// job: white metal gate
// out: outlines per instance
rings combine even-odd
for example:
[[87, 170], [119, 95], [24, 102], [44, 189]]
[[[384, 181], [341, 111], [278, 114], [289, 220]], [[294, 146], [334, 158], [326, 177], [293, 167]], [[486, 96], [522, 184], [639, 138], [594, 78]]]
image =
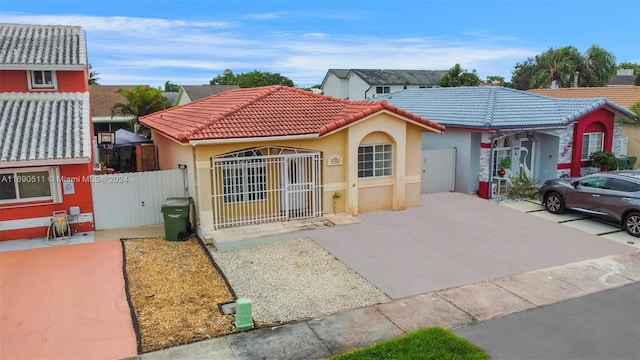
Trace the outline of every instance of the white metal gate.
[[92, 185], [94, 212], [96, 230], [133, 227], [163, 223], [162, 205], [168, 197], [185, 197], [185, 181], [182, 169], [171, 170], [131, 173], [123, 173], [92, 176]]
[[212, 158], [212, 173], [214, 220], [214, 229], [267, 222], [316, 217], [322, 216], [321, 186], [321, 156], [319, 152], [298, 149], [274, 147], [249, 149]]
[[448, 149], [442, 149], [426, 150], [422, 151], [422, 166], [421, 193], [427, 193], [450, 192], [454, 191], [455, 183], [455, 170], [456, 148], [450, 148]]

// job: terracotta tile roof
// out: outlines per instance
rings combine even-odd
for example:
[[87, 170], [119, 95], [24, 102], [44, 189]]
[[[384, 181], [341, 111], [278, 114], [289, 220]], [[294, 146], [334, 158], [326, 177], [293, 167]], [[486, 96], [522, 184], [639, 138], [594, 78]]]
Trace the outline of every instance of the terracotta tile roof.
[[604, 97], [613, 102], [628, 109], [634, 104], [640, 101], [640, 86], [630, 86], [626, 87], [594, 87], [572, 88], [544, 89], [532, 89], [527, 91], [546, 96], [557, 98], [595, 98]]
[[353, 102], [312, 93], [308, 91], [282, 86], [267, 86], [263, 87], [232, 90], [221, 93], [181, 106], [165, 110], [140, 118], [141, 122], [150, 128], [181, 142], [188, 142], [192, 140], [221, 139], [229, 139], [302, 135], [312, 135], [323, 136], [374, 113], [385, 110], [404, 117], [424, 128], [438, 132], [444, 131], [444, 126], [397, 108], [385, 102]]
[[76, 163], [88, 163], [91, 158], [92, 135], [90, 129], [89, 102], [89, 93], [0, 93], [0, 167], [19, 166], [28, 166], [46, 163], [54, 164], [58, 161], [64, 160]]
[[[90, 97], [91, 113], [93, 117], [111, 117], [112, 115], [111, 109], [114, 104], [125, 101], [125, 97], [115, 92], [120, 88], [130, 91], [137, 85], [91, 85], [89, 89]], [[146, 84], [141, 86], [147, 86]]]
[[49, 68], [84, 68], [88, 63], [85, 36], [81, 27], [75, 26], [47, 25], [32, 25], [0, 23], [0, 68], [31, 69], [45, 66]]

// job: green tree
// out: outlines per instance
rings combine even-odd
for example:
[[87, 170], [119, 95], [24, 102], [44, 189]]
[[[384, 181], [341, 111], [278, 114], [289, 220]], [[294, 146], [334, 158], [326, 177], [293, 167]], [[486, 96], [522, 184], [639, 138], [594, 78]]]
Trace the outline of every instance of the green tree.
[[540, 69], [540, 65], [536, 64], [535, 58], [529, 58], [521, 63], [516, 63], [512, 72], [511, 87], [520, 90], [526, 90], [530, 88], [531, 79], [536, 72]]
[[133, 117], [130, 123], [136, 130], [136, 132], [150, 138], [151, 133], [150, 130], [139, 122], [139, 117], [172, 107], [170, 101], [162, 94], [162, 90], [146, 86], [136, 86], [131, 90], [119, 89], [115, 92], [120, 94], [125, 98], [125, 102], [119, 102], [113, 105], [112, 110], [112, 116], [118, 115], [129, 116]]
[[531, 79], [530, 88], [547, 88], [554, 85], [558, 87], [570, 87], [572, 86], [576, 71], [579, 71], [580, 67], [584, 61], [582, 56], [578, 50], [572, 46], [567, 46], [559, 49], [550, 48], [545, 52], [536, 56], [535, 61], [540, 67], [533, 75]]
[[281, 85], [293, 87], [294, 85], [293, 81], [286, 77], [278, 73], [262, 72], [255, 70], [251, 72], [238, 74], [234, 74], [232, 70], [226, 69], [222, 74], [217, 76], [210, 81], [210, 85], [237, 85], [242, 88], [247, 88], [274, 85]]
[[88, 84], [91, 85], [98, 85], [99, 76], [98, 78], [99, 73], [92, 71], [92, 66], [89, 62], [88, 67], [88, 72], [89, 70], [88, 77]]
[[637, 125], [639, 121], [640, 123], [640, 102], [637, 102], [634, 104], [629, 108], [635, 115], [632, 120], [634, 120]]
[[592, 45], [583, 55], [574, 46], [566, 46], [558, 49], [550, 48], [546, 51], [521, 63], [516, 63], [512, 72], [512, 84], [515, 89], [526, 90], [532, 88], [547, 88], [553, 85], [560, 87], [584, 86], [589, 87], [606, 86], [615, 71], [615, 56], [598, 45]]
[[210, 85], [237, 85], [237, 81], [236, 76], [233, 72], [233, 71], [229, 69], [225, 69], [223, 73], [224, 74], [219, 75], [215, 77], [210, 81]]
[[639, 86], [640, 86], [640, 64], [636, 63], [627, 62], [623, 62], [616, 66], [616, 70], [625, 69], [633, 69], [634, 71], [635, 80], [634, 81], [634, 85]]
[[615, 74], [616, 68], [616, 63], [615, 56], [598, 45], [592, 45], [586, 52], [584, 55], [584, 67], [580, 74], [581, 79], [579, 83], [581, 85], [596, 87], [606, 86], [611, 78]]
[[164, 92], [178, 92], [180, 88], [180, 85], [173, 83], [169, 82], [171, 81], [166, 81], [164, 85]]
[[474, 69], [472, 72], [467, 72], [467, 70], [462, 68], [459, 64], [455, 64], [443, 77], [440, 82], [440, 86], [445, 87], [473, 86], [477, 86], [481, 84], [481, 80]]

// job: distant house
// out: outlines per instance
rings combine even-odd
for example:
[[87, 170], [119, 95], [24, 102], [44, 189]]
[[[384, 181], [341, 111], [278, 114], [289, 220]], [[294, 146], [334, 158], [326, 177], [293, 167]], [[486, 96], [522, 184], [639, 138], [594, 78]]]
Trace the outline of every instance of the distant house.
[[181, 85], [177, 95], [177, 98], [174, 103], [176, 105], [183, 105], [206, 97], [220, 93], [226, 91], [235, 89], [239, 89], [239, 85]]
[[0, 240], [45, 237], [55, 211], [67, 211], [72, 232], [94, 231], [92, 192], [89, 176], [93, 174], [92, 139], [93, 135], [90, 111], [86, 39], [83, 30], [76, 26], [54, 26], [11, 24], [0, 24], [0, 117]]
[[[612, 102], [629, 109], [635, 104], [640, 102], [640, 86], [608, 86], [606, 87], [559, 88], [557, 89], [532, 89], [527, 91], [534, 93], [555, 98], [576, 98], [580, 99], [605, 98]], [[622, 122], [621, 140], [622, 142], [620, 150], [620, 154], [640, 158], [640, 126], [636, 123]]]
[[398, 91], [409, 89], [438, 87], [442, 78], [448, 72], [444, 70], [393, 70], [371, 69], [329, 69], [322, 82], [321, 87], [324, 95], [355, 101], [369, 99]]
[[126, 102], [125, 97], [117, 92], [120, 88], [129, 91], [133, 90], [136, 85], [93, 85], [89, 86], [91, 110], [95, 133], [100, 132], [114, 132], [120, 129], [134, 131], [130, 123], [134, 116], [125, 116], [118, 114], [112, 116], [112, 107], [117, 103], [122, 103]]
[[353, 214], [384, 209], [402, 209], [420, 204], [420, 160], [411, 154], [420, 153], [423, 132], [443, 133], [443, 126], [383, 102], [352, 102], [284, 86], [269, 86], [226, 91], [197, 101], [142, 117], [140, 121], [152, 130], [161, 169], [174, 169], [185, 165], [188, 176], [188, 188], [192, 189], [197, 207], [197, 229], [202, 238], [211, 243], [213, 230], [225, 227], [293, 219], [320, 217], [325, 213], [348, 212]]
[[634, 69], [619, 69], [615, 75], [609, 80], [608, 86], [634, 86], [635, 82]]
[[[475, 193], [484, 198], [490, 198], [494, 189], [503, 185], [508, 178], [499, 174], [502, 167], [510, 174], [524, 173], [533, 179], [541, 181], [564, 176], [579, 176], [591, 170], [586, 162], [592, 152], [606, 150], [619, 154], [621, 125], [614, 122], [614, 115], [626, 117], [633, 116], [630, 111], [604, 98], [590, 99], [557, 99], [523, 91], [492, 86], [420, 89], [401, 91], [384, 97], [389, 103], [410, 112], [437, 122], [447, 127], [446, 133], [440, 137], [426, 132], [423, 137], [423, 150], [455, 149], [456, 155], [453, 171], [456, 192]], [[429, 176], [432, 171], [441, 171], [440, 159], [436, 158], [423, 169], [423, 176]], [[505, 158], [510, 158], [510, 165], [502, 165]]]

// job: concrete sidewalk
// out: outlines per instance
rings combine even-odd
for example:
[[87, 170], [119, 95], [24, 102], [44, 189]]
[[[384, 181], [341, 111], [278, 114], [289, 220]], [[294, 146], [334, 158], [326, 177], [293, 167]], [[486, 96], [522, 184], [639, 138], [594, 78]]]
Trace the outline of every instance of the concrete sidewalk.
[[500, 278], [404, 298], [387, 303], [334, 314], [325, 317], [292, 323], [270, 328], [263, 328], [137, 356], [128, 359], [153, 360], [185, 358], [192, 359], [312, 359], [326, 358], [339, 353], [363, 347], [419, 329], [437, 325], [449, 328], [455, 328], [479, 321], [483, 321], [582, 296], [640, 281], [640, 249], [628, 252]]

